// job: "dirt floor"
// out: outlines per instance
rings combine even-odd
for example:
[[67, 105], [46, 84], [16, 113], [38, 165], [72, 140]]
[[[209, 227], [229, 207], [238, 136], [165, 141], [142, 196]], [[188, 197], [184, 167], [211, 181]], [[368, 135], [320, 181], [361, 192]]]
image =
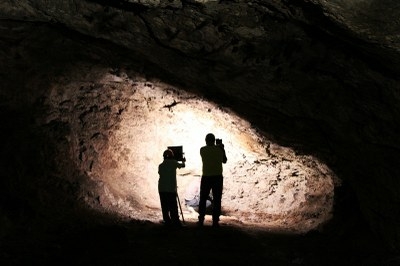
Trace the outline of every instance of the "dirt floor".
[[395, 255], [389, 253], [364, 229], [360, 228], [345, 232], [333, 232], [328, 230], [324, 232], [313, 232], [305, 234], [285, 234], [242, 224], [238, 221], [222, 218], [221, 228], [213, 228], [207, 218], [204, 227], [198, 227], [193, 220], [185, 221], [183, 228], [176, 229], [166, 228], [163, 224], [146, 221], [123, 220], [107, 217], [92, 218], [93, 220], [84, 219], [77, 221], [54, 225], [50, 225], [40, 230], [31, 230], [25, 227], [2, 239], [0, 251], [0, 265], [167, 265], [399, 265], [400, 261]]

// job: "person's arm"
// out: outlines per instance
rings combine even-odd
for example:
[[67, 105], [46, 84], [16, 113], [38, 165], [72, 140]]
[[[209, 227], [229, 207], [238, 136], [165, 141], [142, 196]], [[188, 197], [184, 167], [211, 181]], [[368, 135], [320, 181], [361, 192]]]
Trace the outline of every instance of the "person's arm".
[[223, 162], [224, 164], [228, 161], [227, 160], [226, 154], [224, 149], [223, 154]]
[[225, 151], [223, 146], [222, 145], [223, 157], [222, 163], [223, 161], [224, 165], [227, 161], [227, 159]]
[[217, 146], [222, 150], [223, 154], [222, 163], [224, 163], [224, 165], [227, 161], [226, 152], [225, 154], [224, 144], [221, 144]]
[[180, 168], [184, 168], [185, 166], [186, 159], [184, 158], [183, 157], [182, 163], [177, 162], [177, 167]]

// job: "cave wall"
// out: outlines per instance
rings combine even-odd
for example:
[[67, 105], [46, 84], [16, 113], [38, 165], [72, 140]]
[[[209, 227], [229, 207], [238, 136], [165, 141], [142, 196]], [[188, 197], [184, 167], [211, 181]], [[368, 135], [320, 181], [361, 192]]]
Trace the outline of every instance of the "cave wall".
[[[400, 234], [398, 223], [400, 216], [397, 207], [400, 200], [397, 192], [400, 187], [398, 179], [399, 119], [399, 65], [398, 26], [395, 21], [398, 3], [392, 1], [284, 1], [144, 1], [140, 4], [134, 1], [22, 1], [6, 1], [0, 5], [0, 15], [3, 20], [31, 21], [35, 25], [47, 23], [60, 27], [66, 27], [101, 40], [106, 40], [122, 46], [126, 55], [141, 61], [156, 65], [160, 70], [159, 75], [199, 93], [233, 109], [254, 124], [267, 136], [286, 146], [294, 147], [299, 153], [316, 155], [332, 167], [340, 178], [349, 184], [369, 225], [392, 247], [398, 247]], [[29, 82], [8, 76], [8, 69], [4, 63], [1, 72], [5, 85], [10, 79], [13, 86], [4, 86], [1, 93], [3, 106], [23, 106], [21, 99], [31, 106], [46, 90], [48, 81], [44, 70], [29, 72]], [[71, 64], [80, 57], [78, 53], [69, 59]], [[10, 92], [7, 87], [18, 89]], [[10, 60], [18, 59], [4, 56]], [[48, 66], [53, 72], [55, 67]]]

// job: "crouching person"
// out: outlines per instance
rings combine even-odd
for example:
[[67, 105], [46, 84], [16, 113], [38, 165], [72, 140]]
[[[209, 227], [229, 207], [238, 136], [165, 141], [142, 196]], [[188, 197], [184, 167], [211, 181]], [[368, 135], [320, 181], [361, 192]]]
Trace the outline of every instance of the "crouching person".
[[[185, 194], [185, 204], [189, 210], [193, 213], [199, 211], [200, 193], [200, 188], [201, 178], [200, 176], [196, 176], [189, 184], [186, 189]], [[212, 197], [212, 193], [210, 193], [207, 199], [206, 204], [206, 213], [210, 213], [212, 210], [212, 201], [213, 201]]]

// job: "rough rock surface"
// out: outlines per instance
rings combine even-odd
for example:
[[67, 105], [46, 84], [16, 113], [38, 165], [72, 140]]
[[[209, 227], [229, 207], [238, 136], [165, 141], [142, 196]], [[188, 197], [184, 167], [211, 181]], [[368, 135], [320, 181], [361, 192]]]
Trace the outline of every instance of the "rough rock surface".
[[[102, 64], [107, 67], [131, 60], [131, 66], [149, 76], [169, 81], [230, 108], [254, 125], [267, 138], [295, 150], [297, 154], [313, 155], [328, 165], [350, 190], [351, 200], [357, 201], [363, 217], [374, 232], [392, 249], [398, 249], [400, 236], [398, 207], [399, 201], [399, 104], [399, 53], [398, 3], [394, 0], [376, 1], [178, 1], [35, 1], [20, 0], [1, 2], [2, 31], [1, 100], [2, 116], [9, 131], [2, 133], [5, 141], [2, 155], [6, 176], [40, 176], [38, 184], [44, 188], [52, 188], [51, 178], [42, 177], [43, 171], [50, 176], [60, 175], [59, 170], [71, 169], [73, 179], [62, 185], [62, 191], [80, 194], [75, 182], [92, 182], [81, 174], [80, 167], [90, 167], [90, 161], [85, 160], [83, 150], [76, 155], [82, 159], [82, 165], [75, 165], [51, 149], [63, 145], [67, 151], [71, 146], [64, 137], [72, 132], [64, 121], [49, 120], [43, 134], [33, 126], [31, 114], [40, 113], [51, 90], [50, 84], [69, 84], [68, 80], [52, 80], [56, 75], [68, 79], [68, 71], [76, 66], [82, 55], [89, 56], [85, 63]], [[120, 58], [101, 57], [106, 51], [95, 46], [85, 46], [87, 39], [82, 38], [76, 50], [65, 49], [66, 53], [59, 55], [59, 49], [45, 49], [40, 39], [50, 40], [55, 31], [49, 31], [41, 24], [53, 24], [60, 28], [65, 27], [93, 37], [106, 46], [106, 40], [121, 46]], [[18, 182], [5, 182], [8, 192], [2, 195], [2, 203], [21, 192], [38, 198], [38, 202], [55, 197], [49, 192], [37, 194], [35, 185], [15, 187]], [[115, 109], [100, 110], [108, 124], [100, 125], [103, 130], [113, 130], [120, 118], [120, 111], [126, 107], [122, 101]], [[17, 215], [34, 215], [37, 206], [31, 206], [24, 197], [13, 202], [24, 212]], [[81, 107], [86, 115], [76, 118], [79, 123], [89, 123], [98, 111], [83, 103]], [[6, 20], [30, 21], [33, 35], [25, 34], [29, 31]], [[66, 47], [71, 44], [68, 38], [53, 36], [57, 43], [51, 47]], [[99, 143], [91, 148], [101, 150], [104, 143], [102, 134], [89, 136]], [[101, 95], [97, 100], [102, 102], [102, 97], [120, 97], [124, 90], [114, 90], [111, 95]], [[60, 58], [59, 65], [51, 59], [53, 52], [55, 58]], [[16, 71], [9, 71], [9, 66], [15, 64]], [[78, 142], [72, 147], [84, 146]], [[82, 90], [92, 86], [88, 83]], [[46, 66], [46, 60], [52, 64]], [[68, 110], [67, 100], [64, 104]]]

